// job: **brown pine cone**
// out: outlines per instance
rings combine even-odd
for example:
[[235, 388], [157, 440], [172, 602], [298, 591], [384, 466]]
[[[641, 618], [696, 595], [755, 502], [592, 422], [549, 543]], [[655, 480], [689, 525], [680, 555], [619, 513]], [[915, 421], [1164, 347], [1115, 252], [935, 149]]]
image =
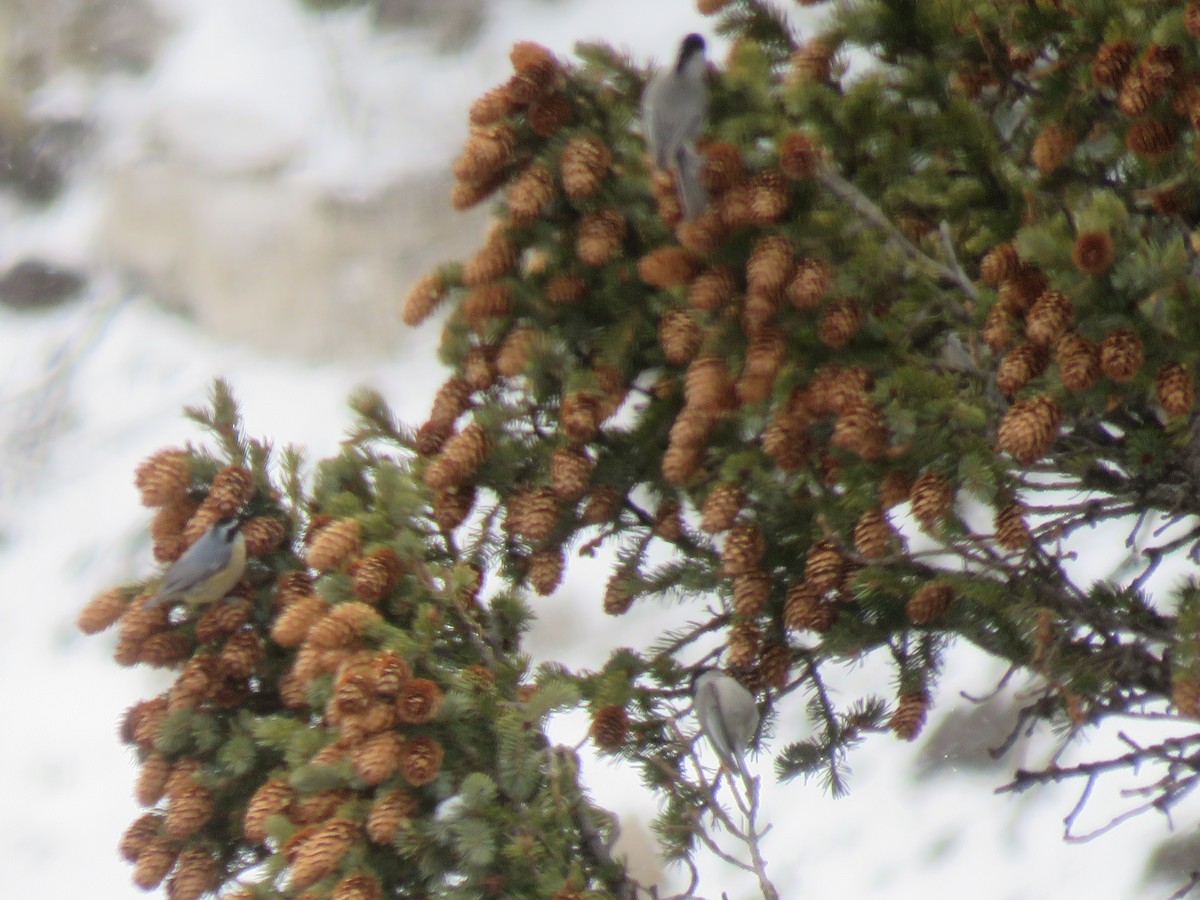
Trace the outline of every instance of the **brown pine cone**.
[[1061, 415], [1059, 405], [1048, 395], [1043, 394], [1017, 400], [1003, 416], [997, 432], [997, 446], [999, 450], [1010, 453], [1021, 464], [1027, 465], [1037, 460], [1047, 452], [1057, 436], [1057, 430]]
[[955, 592], [950, 584], [933, 580], [922, 585], [909, 597], [906, 607], [907, 616], [912, 623], [918, 625], [926, 625], [943, 616], [951, 607], [955, 598]]
[[591, 737], [597, 746], [603, 750], [610, 751], [617, 751], [623, 746], [628, 736], [629, 724], [628, 715], [624, 707], [620, 705], [608, 705], [600, 708], [594, 713], [590, 730]]
[[1178, 362], [1167, 362], [1159, 368], [1155, 376], [1155, 391], [1158, 402], [1168, 416], [1181, 416], [1190, 413], [1194, 405], [1194, 381], [1188, 369]]
[[930, 701], [927, 691], [923, 689], [901, 691], [897, 706], [889, 720], [889, 727], [901, 740], [912, 741], [918, 736], [925, 723]]
[[944, 476], [936, 472], [929, 471], [922, 474], [913, 482], [909, 495], [913, 514], [924, 530], [932, 530], [942, 518], [950, 512], [954, 498], [952, 486]]

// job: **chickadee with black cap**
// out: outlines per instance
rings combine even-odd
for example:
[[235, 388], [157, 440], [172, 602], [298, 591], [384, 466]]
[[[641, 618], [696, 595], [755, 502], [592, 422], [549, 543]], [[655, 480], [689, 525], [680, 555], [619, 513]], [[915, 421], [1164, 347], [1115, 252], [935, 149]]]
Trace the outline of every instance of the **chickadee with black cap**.
[[743, 757], [757, 730], [759, 719], [758, 707], [751, 692], [730, 675], [717, 669], [705, 667], [692, 672], [692, 693], [694, 710], [702, 732], [726, 768], [741, 775], [748, 783], [751, 779]]
[[685, 219], [693, 219], [710, 201], [700, 179], [703, 160], [692, 144], [704, 126], [707, 108], [705, 41], [701, 35], [692, 33], [683, 39], [673, 66], [654, 75], [643, 92], [641, 106], [643, 135], [657, 169], [674, 171], [678, 194]]
[[214, 523], [167, 569], [157, 591], [142, 604], [147, 608], [180, 600], [190, 606], [198, 606], [211, 603], [224, 597], [240, 579], [245, 571], [247, 558], [245, 540], [240, 530], [241, 522], [237, 517], [225, 517]]

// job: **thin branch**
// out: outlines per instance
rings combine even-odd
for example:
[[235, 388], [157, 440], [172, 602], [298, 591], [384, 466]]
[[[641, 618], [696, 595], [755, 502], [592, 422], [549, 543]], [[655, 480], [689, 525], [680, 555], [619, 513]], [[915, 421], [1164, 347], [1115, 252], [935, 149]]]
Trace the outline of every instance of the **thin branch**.
[[912, 243], [887, 217], [878, 206], [850, 182], [843, 178], [828, 165], [822, 165], [817, 172], [817, 178], [824, 186], [846, 203], [858, 214], [887, 234], [890, 241], [909, 259], [930, 271], [939, 278], [957, 286], [971, 301], [978, 301], [978, 291], [954, 259], [953, 265], [949, 266], [930, 257]]

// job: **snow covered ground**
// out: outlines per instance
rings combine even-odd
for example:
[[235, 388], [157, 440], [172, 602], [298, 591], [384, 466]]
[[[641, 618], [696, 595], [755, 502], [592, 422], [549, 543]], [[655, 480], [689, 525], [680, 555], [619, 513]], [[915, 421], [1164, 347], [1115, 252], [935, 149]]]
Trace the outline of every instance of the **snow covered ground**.
[[[111, 638], [85, 639], [72, 626], [78, 607], [98, 589], [148, 570], [147, 511], [140, 507], [130, 479], [135, 463], [158, 447], [200, 438], [179, 409], [204, 401], [211, 378], [221, 374], [233, 383], [250, 433], [308, 446], [311, 460], [333, 452], [350, 421], [344, 399], [358, 383], [375, 386], [411, 421], [420, 421], [438, 382], [431, 325], [400, 359], [313, 366], [213, 341], [103, 273], [103, 263], [89, 258], [103, 185], [85, 180], [38, 217], [5, 212], [0, 255], [6, 263], [33, 249], [98, 268], [86, 302], [36, 317], [0, 311], [0, 675], [8, 702], [0, 729], [0, 794], [7, 812], [0, 824], [0, 894], [17, 899], [85, 896], [104, 900], [138, 895], [113, 847], [134, 815], [132, 756], [115, 735], [124, 708], [162, 688], [160, 675], [111, 663]], [[578, 39], [606, 39], [642, 58], [666, 58], [681, 33], [711, 27], [686, 0], [498, 0], [479, 43], [460, 58], [427, 51], [419, 35], [374, 36], [354, 14], [312, 19], [287, 0], [160, 0], [179, 28], [149, 76], [86, 84], [66, 77], [45, 91], [45, 107], [98, 109], [103, 125], [101, 158], [142, 154], [162, 140], [187, 149], [204, 168], [280, 167], [280, 188], [314, 181], [349, 191], [368, 191], [399, 175], [447, 164], [465, 133], [465, 107], [473, 97], [508, 74], [507, 48], [516, 39], [536, 39], [565, 54]], [[947, 771], [922, 779], [921, 751], [883, 735], [852, 756], [851, 796], [833, 801], [816, 783], [777, 784], [766, 758], [756, 764], [766, 789], [765, 819], [775, 824], [764, 845], [771, 873], [787, 898], [974, 897], [983, 900], [1053, 897], [1101, 900], [1170, 894], [1171, 886], [1141, 884], [1147, 852], [1168, 834], [1162, 820], [1144, 816], [1087, 845], [1064, 845], [1060, 823], [1077, 798], [1072, 786], [1017, 796], [991, 793], [1021, 756], [996, 769]], [[670, 610], [639, 610], [617, 621], [603, 617], [594, 586], [608, 575], [604, 560], [577, 560], [558, 595], [538, 601], [545, 614], [533, 639], [536, 652], [590, 666], [671, 615]], [[589, 758], [586, 777], [603, 804], [615, 797], [628, 841], [647, 844], [654, 810], [631, 771]], [[984, 694], [1000, 673], [977, 653], [961, 647], [951, 655], [940, 697], [949, 708], [960, 689]], [[702, 896], [754, 897], [748, 878], [707, 859]], [[888, 689], [888, 675], [870, 664], [844, 674], [842, 698]], [[587, 727], [579, 715], [555, 723], [555, 737], [574, 744]], [[804, 733], [799, 704], [778, 724], [781, 737]], [[1086, 812], [1101, 825], [1120, 799], [1104, 795]], [[1195, 805], [1176, 821], [1194, 830]], [[1022, 750], [1036, 760], [1041, 744]]]

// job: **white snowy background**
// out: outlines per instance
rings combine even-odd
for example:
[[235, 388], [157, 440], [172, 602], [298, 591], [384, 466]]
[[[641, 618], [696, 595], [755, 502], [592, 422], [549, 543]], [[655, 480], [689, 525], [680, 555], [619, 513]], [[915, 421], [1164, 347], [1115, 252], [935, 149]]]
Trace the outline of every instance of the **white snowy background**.
[[[565, 55], [579, 39], [605, 39], [644, 60], [667, 58], [682, 33], [712, 29], [687, 0], [498, 0], [489, 7], [481, 36], [459, 55], [436, 52], [422, 31], [375, 32], [360, 13], [314, 16], [288, 0], [157, 0], [170, 30], [149, 73], [93, 79], [65, 70], [35, 96], [35, 107], [56, 112], [87, 111], [98, 127], [95, 150], [57, 202], [39, 211], [0, 201], [0, 268], [31, 253], [86, 268], [93, 276], [83, 300], [44, 314], [0, 313], [0, 674], [4, 700], [0, 724], [0, 894], [5, 898], [138, 897], [114, 845], [138, 810], [132, 799], [133, 757], [115, 735], [124, 708], [163, 689], [163, 675], [111, 662], [112, 635], [85, 639], [72, 625], [79, 606], [102, 587], [149, 572], [148, 511], [140, 507], [130, 477], [136, 463], [155, 449], [202, 437], [179, 413], [183, 405], [203, 403], [214, 375], [232, 381], [250, 434], [306, 445], [312, 460], [334, 452], [350, 421], [344, 398], [360, 383], [378, 387], [408, 421], [421, 422], [441, 376], [434, 355], [439, 326], [430, 323], [385, 354], [315, 362], [257, 350], [255, 341], [216, 340], [123, 279], [100, 249], [108, 193], [105, 174], [167, 148], [202, 171], [258, 170], [281, 196], [313, 189], [362, 197], [406, 176], [445, 172], [465, 134], [469, 100], [508, 75], [507, 49], [515, 39], [534, 39]], [[1011, 724], [1017, 684], [954, 733], [966, 744], [904, 745], [884, 734], [851, 755], [851, 794], [832, 800], [817, 783], [777, 783], [766, 755], [754, 763], [764, 785], [768, 869], [786, 898], [1093, 898], [1166, 897], [1178, 884], [1144, 881], [1149, 853], [1172, 834], [1161, 817], [1145, 815], [1088, 844], [1064, 844], [1061, 823], [1077, 798], [1077, 785], [1013, 796], [992, 793], [1018, 765], [1043, 760], [1050, 744], [1043, 736], [1022, 744], [1001, 765], [983, 766], [981, 748], [999, 741]], [[541, 599], [533, 652], [584, 666], [600, 664], [613, 646], [637, 643], [677, 612], [639, 609], [617, 621], [602, 616], [597, 588], [608, 575], [605, 560], [578, 560], [556, 596]], [[649, 825], [656, 808], [631, 771], [587, 756], [587, 780], [598, 801], [621, 814], [626, 848], [643, 868], [654, 865]], [[952, 709], [970, 708], [957, 692], [986, 693], [1002, 673], [977, 652], [961, 647], [951, 652], [928, 736]], [[755, 897], [753, 881], [707, 858], [699, 897]], [[1091, 536], [1077, 567], [1084, 581], [1107, 574], [1125, 533], [1115, 530]], [[843, 673], [837, 682], [840, 700], [890, 689], [887, 670], [872, 664]], [[1102, 825], [1125, 801], [1100, 788], [1079, 824]], [[781, 715], [776, 741], [808, 733], [799, 697]], [[567, 716], [555, 723], [554, 738], [576, 744], [587, 727], [583, 716]], [[1177, 809], [1176, 835], [1194, 836], [1196, 809]], [[1121, 751], [1110, 735], [1085, 743], [1082, 752]], [[396, 284], [394, 302], [379, 313], [394, 318], [406, 285]], [[682, 890], [681, 872], [666, 871], [665, 890]]]

